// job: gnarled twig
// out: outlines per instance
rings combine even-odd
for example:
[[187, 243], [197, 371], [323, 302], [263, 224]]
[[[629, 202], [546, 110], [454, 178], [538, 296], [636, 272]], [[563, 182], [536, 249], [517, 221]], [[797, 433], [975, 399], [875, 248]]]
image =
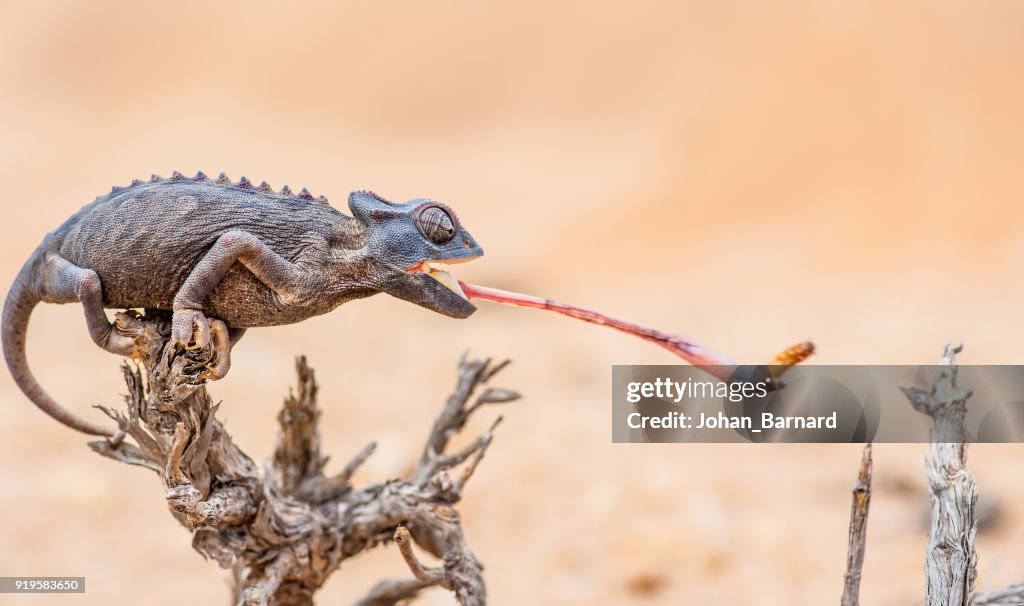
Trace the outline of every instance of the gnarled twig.
[[[103, 408], [130, 440], [113, 446], [108, 440], [89, 443], [100, 455], [153, 470], [163, 477], [168, 505], [173, 515], [193, 533], [193, 548], [233, 572], [234, 604], [279, 606], [310, 605], [314, 594], [343, 560], [391, 539], [398, 529], [400, 549], [411, 554], [410, 540], [445, 563], [417, 580], [381, 582], [360, 604], [385, 605], [411, 598], [428, 585], [440, 585], [454, 592], [461, 605], [484, 605], [486, 593], [480, 564], [466, 544], [455, 503], [493, 438], [494, 426], [458, 453], [446, 453], [449, 439], [462, 429], [470, 416], [485, 404], [517, 400], [516, 392], [489, 387], [471, 404], [471, 397], [508, 363], [460, 359], [457, 384], [433, 426], [416, 469], [406, 478], [359, 487], [349, 484], [354, 471], [374, 452], [375, 444], [367, 445], [337, 476], [324, 476], [326, 458], [320, 453], [318, 385], [304, 357], [297, 360], [298, 388], [289, 394], [278, 417], [280, 431], [276, 446], [262, 473], [250, 457], [235, 445], [218, 419], [201, 377], [214, 356], [209, 352], [168, 352], [169, 316], [164, 312], [148, 312], [145, 317], [132, 313], [117, 314], [117, 329], [137, 341], [142, 365], [124, 370], [128, 391], [125, 412]], [[458, 483], [451, 481], [448, 470], [467, 461]]]

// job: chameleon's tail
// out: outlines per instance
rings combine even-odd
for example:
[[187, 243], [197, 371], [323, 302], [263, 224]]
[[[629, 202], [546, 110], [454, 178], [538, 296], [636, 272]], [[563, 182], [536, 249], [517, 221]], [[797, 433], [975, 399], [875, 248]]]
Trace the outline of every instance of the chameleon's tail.
[[64, 408], [50, 396], [46, 392], [39, 384], [28, 366], [25, 347], [29, 320], [34, 307], [42, 300], [34, 285], [35, 266], [38, 259], [38, 252], [32, 256], [19, 273], [8, 294], [4, 305], [1, 324], [3, 352], [7, 365], [14, 380], [27, 397], [42, 410], [58, 421], [74, 429], [88, 434], [110, 436], [115, 435], [115, 430], [83, 419]]

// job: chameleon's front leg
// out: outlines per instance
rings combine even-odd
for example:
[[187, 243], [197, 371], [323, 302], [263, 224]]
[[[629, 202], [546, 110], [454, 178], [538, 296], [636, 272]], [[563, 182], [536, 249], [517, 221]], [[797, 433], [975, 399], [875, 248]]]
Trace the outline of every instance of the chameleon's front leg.
[[232, 329], [236, 334], [229, 334], [229, 330], [220, 320], [212, 322], [201, 312], [204, 303], [235, 262], [239, 261], [269, 288], [282, 294], [295, 285], [299, 274], [297, 267], [279, 255], [253, 234], [238, 230], [223, 233], [207, 253], [194, 268], [174, 297], [171, 342], [171, 353], [181, 348], [188, 350], [215, 347], [217, 361], [210, 371], [210, 378], [216, 380], [226, 375], [230, 365], [230, 347], [242, 333]]

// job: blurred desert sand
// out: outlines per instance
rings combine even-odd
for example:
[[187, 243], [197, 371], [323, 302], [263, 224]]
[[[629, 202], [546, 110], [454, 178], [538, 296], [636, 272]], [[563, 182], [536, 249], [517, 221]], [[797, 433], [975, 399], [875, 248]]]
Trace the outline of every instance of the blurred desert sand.
[[[351, 189], [370, 188], [395, 199], [428, 196], [450, 202], [488, 253], [482, 261], [458, 268], [461, 278], [584, 304], [656, 327], [683, 332], [744, 362], [760, 362], [794, 341], [811, 337], [820, 345], [816, 363], [932, 363], [949, 340], [966, 342], [963, 363], [1019, 363], [1024, 173], [1024, 5], [1017, 2], [476, 3], [174, 4], [42, 2], [0, 4], [0, 179], [5, 191], [0, 280], [5, 286], [43, 234], [108, 187], [159, 172], [202, 170], [309, 188], [342, 207]], [[264, 457], [272, 444], [276, 411], [292, 379], [293, 356], [308, 353], [321, 379], [325, 446], [337, 467], [372, 438], [381, 445], [358, 479], [381, 480], [406, 471], [450, 383], [461, 350], [515, 359], [501, 383], [522, 390], [461, 505], [471, 546], [485, 563], [492, 603], [818, 604], [839, 598], [850, 491], [859, 455], [858, 446], [612, 445], [609, 426], [610, 364], [672, 363], [659, 348], [561, 318], [484, 304], [475, 317], [459, 323], [381, 295], [296, 326], [253, 331], [237, 351], [231, 376], [212, 387], [230, 431], [252, 456]], [[86, 575], [86, 596], [0, 596], [2, 603], [173, 604], [184, 587], [192, 603], [226, 603], [225, 575], [190, 549], [187, 535], [166, 512], [157, 477], [91, 455], [82, 438], [42, 417], [3, 373], [0, 383], [0, 533], [0, 575]], [[920, 525], [923, 445], [879, 445], [862, 596], [866, 604], [920, 604], [925, 531]], [[77, 306], [38, 310], [28, 352], [43, 385], [85, 415], [92, 403], [119, 404], [119, 362], [90, 344]], [[979, 538], [981, 588], [1023, 579], [1022, 446], [975, 446], [969, 456], [982, 494], [1004, 506], [1000, 523]], [[347, 563], [319, 596], [322, 604], [350, 602], [383, 576], [407, 575], [397, 551], [383, 549]], [[422, 603], [452, 603], [446, 592], [433, 592]]]

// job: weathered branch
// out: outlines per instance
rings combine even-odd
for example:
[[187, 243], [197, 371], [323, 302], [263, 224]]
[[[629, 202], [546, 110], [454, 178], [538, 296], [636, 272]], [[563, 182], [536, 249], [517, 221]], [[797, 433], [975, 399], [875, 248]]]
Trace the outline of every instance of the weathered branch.
[[970, 605], [976, 574], [977, 556], [974, 543], [976, 529], [975, 510], [977, 492], [973, 475], [967, 468], [964, 420], [967, 399], [971, 396], [971, 391], [958, 389], [956, 382], [957, 372], [955, 357], [961, 347], [946, 346], [939, 371], [929, 390], [912, 387], [902, 389], [915, 409], [934, 418], [930, 452], [924, 464], [931, 492], [932, 516], [925, 566], [926, 578], [926, 605], [931, 606], [966, 606]]
[[1020, 606], [1024, 601], [1024, 583], [1018, 583], [1001, 590], [976, 594], [973, 602], [974, 606]]
[[[457, 384], [434, 424], [417, 465], [410, 477], [355, 488], [350, 482], [355, 470], [374, 452], [375, 444], [366, 445], [338, 475], [324, 476], [327, 458], [320, 453], [318, 384], [304, 357], [297, 360], [297, 389], [289, 394], [278, 417], [280, 428], [277, 444], [262, 473], [252, 459], [235, 445], [215, 414], [217, 410], [205, 390], [203, 376], [217, 354], [209, 351], [168, 351], [169, 314], [149, 311], [145, 317], [132, 313], [117, 314], [117, 329], [135, 340], [142, 358], [138, 367], [123, 369], [128, 390], [125, 412], [102, 408], [128, 437], [123, 442], [96, 441], [89, 444], [100, 455], [153, 470], [163, 478], [169, 509], [180, 523], [193, 532], [193, 548], [233, 572], [234, 604], [280, 606], [311, 605], [314, 594], [343, 561], [394, 537], [407, 562], [418, 562], [412, 554], [411, 541], [445, 563], [439, 568], [412, 568], [418, 579], [381, 581], [359, 604], [380, 606], [410, 599], [426, 586], [439, 585], [453, 591], [461, 605], [483, 605], [486, 595], [481, 566], [466, 543], [455, 504], [491, 442], [496, 424], [461, 451], [446, 453], [450, 437], [462, 430], [470, 416], [485, 404], [513, 401], [517, 393], [488, 386], [472, 404], [472, 395], [508, 363], [460, 359]], [[459, 481], [452, 482], [448, 470], [465, 462]]]
[[379, 582], [364, 598], [354, 604], [354, 606], [393, 606], [403, 601], [416, 597], [422, 589], [428, 588], [431, 584], [415, 579], [404, 579], [400, 580], [390, 579]]
[[857, 479], [852, 490], [852, 499], [849, 532], [847, 565], [844, 577], [844, 587], [840, 606], [859, 606], [859, 593], [865, 550], [867, 524], [871, 495], [872, 465], [872, 451], [870, 443], [864, 446]]

